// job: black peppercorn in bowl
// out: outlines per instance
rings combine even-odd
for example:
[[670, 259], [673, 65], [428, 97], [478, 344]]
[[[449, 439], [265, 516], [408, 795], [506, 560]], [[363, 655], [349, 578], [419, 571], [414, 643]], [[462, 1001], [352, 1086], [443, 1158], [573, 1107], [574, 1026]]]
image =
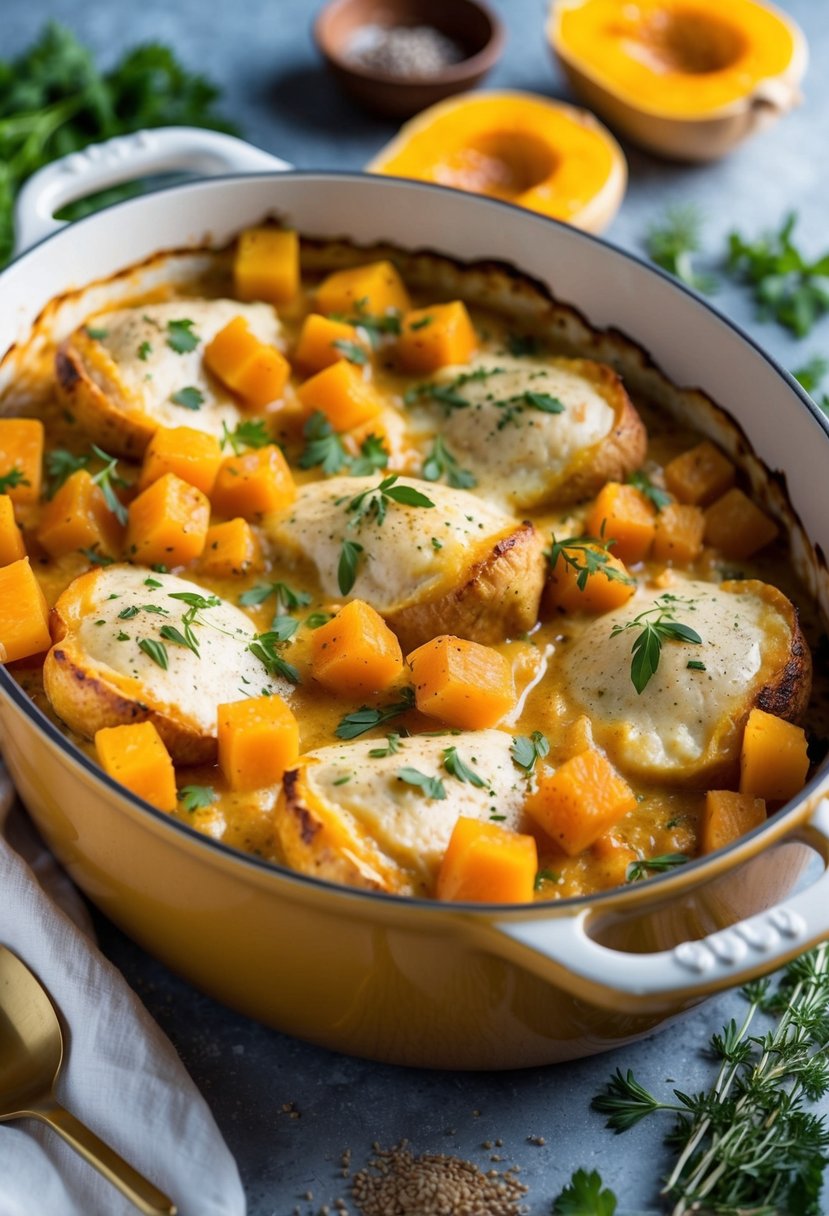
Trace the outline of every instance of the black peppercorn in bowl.
[[332, 0], [321, 9], [314, 23], [314, 40], [336, 79], [357, 102], [377, 112], [405, 118], [447, 97], [470, 89], [481, 81], [499, 59], [504, 41], [503, 27], [495, 13], [478, 0], [340, 0]]

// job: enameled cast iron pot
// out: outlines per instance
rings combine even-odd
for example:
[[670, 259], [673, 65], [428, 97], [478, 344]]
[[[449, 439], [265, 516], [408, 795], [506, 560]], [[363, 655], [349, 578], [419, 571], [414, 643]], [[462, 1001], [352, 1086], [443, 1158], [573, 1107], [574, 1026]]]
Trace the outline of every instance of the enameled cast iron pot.
[[[785, 811], [722, 852], [650, 881], [588, 898], [529, 906], [448, 905], [345, 889], [278, 868], [204, 837], [126, 793], [66, 741], [2, 669], [0, 676], [0, 728], [7, 765], [38, 827], [72, 877], [94, 902], [142, 946], [221, 1001], [284, 1031], [342, 1051], [409, 1065], [461, 1068], [503, 1068], [547, 1063], [601, 1051], [639, 1036], [715, 992], [774, 968], [829, 935], [829, 775], [823, 770]], [[61, 336], [92, 311], [127, 296], [138, 280], [127, 269], [146, 261], [141, 286], [168, 273], [158, 251], [221, 248], [242, 228], [273, 214], [309, 236], [444, 252], [459, 260], [496, 259], [529, 273], [600, 329], [618, 327], [638, 343], [675, 384], [698, 387], [727, 410], [772, 474], [765, 479], [751, 466], [756, 491], [772, 495], [784, 476], [799, 523], [789, 524], [797, 563], [826, 610], [829, 590], [822, 554], [829, 552], [829, 434], [826, 423], [794, 382], [734, 326], [667, 277], [590, 236], [515, 207], [419, 183], [355, 174], [301, 173], [238, 141], [208, 132], [168, 129], [112, 141], [49, 167], [30, 181], [19, 202], [21, 254], [0, 279], [0, 393], [6, 413], [15, 408], [8, 391], [34, 332]], [[182, 169], [219, 174], [117, 205], [63, 230], [51, 216], [65, 203], [122, 179]], [[820, 857], [820, 873], [808, 888], [791, 894], [807, 859]], [[706, 415], [696, 422], [715, 437], [716, 425]]]

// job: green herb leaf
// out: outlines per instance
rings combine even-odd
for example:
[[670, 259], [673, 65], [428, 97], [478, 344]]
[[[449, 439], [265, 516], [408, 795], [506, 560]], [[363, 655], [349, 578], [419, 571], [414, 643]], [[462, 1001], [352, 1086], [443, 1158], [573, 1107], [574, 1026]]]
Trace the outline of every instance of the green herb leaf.
[[710, 275], [698, 274], [694, 266], [693, 255], [699, 252], [702, 218], [698, 209], [692, 205], [681, 205], [667, 208], [663, 222], [650, 226], [646, 238], [646, 251], [652, 261], [697, 291], [710, 294], [716, 290], [716, 280]]
[[589, 577], [601, 572], [611, 581], [617, 581], [630, 585], [635, 584], [635, 580], [619, 569], [609, 563], [609, 550], [615, 541], [584, 535], [557, 541], [553, 533], [551, 550], [545, 553], [552, 571], [560, 561], [577, 573], [576, 583], [578, 590], [584, 591]]
[[651, 873], [661, 873], [669, 871], [687, 863], [691, 859], [688, 855], [680, 853], [674, 853], [648, 858], [642, 858], [629, 864], [626, 871], [626, 882], [631, 883], [647, 878]]
[[168, 656], [166, 648], [163, 643], [152, 639], [143, 638], [138, 643], [139, 649], [145, 653], [154, 663], [164, 670], [168, 670]]
[[170, 400], [175, 404], [192, 411], [196, 411], [200, 409], [205, 400], [204, 395], [201, 390], [194, 386], [187, 386], [176, 391], [170, 395]]
[[104, 462], [104, 467], [91, 478], [92, 482], [100, 487], [108, 508], [116, 517], [121, 524], [126, 525], [128, 517], [126, 508], [115, 492], [115, 487], [126, 487], [130, 484], [117, 473], [117, 458], [112, 457], [94, 444], [90, 446], [93, 454], [100, 460]]
[[338, 586], [342, 595], [347, 595], [352, 589], [356, 581], [359, 561], [364, 550], [361, 544], [346, 538], [342, 543], [338, 566]]
[[218, 795], [213, 787], [193, 784], [181, 787], [178, 792], [178, 799], [181, 803], [184, 811], [191, 813], [212, 805], [217, 799]]
[[401, 735], [395, 731], [387, 735], [387, 742], [385, 747], [379, 747], [371, 749], [368, 753], [369, 758], [383, 758], [393, 754], [397, 754], [401, 749]]
[[32, 484], [25, 476], [24, 471], [15, 465], [8, 473], [0, 476], [0, 494], [7, 494], [9, 490], [21, 485], [28, 486]]
[[613, 626], [610, 636], [614, 637], [627, 630], [640, 629], [632, 647], [631, 679], [637, 692], [641, 694], [658, 668], [663, 641], [676, 641], [694, 644], [702, 644], [701, 636], [692, 628], [675, 620], [672, 615], [677, 604], [683, 604], [692, 608], [694, 601], [666, 593], [656, 600], [653, 607], [645, 610], [626, 624]]
[[455, 746], [450, 746], [442, 750], [442, 760], [443, 766], [447, 773], [463, 783], [467, 783], [478, 788], [487, 788], [487, 782], [483, 779], [470, 767], [460, 757]]
[[633, 486], [652, 502], [658, 512], [673, 502], [671, 495], [654, 484], [648, 476], [641, 471], [635, 471], [627, 478], [628, 484]]
[[821, 356], [814, 356], [804, 365], [792, 373], [807, 393], [813, 394], [824, 378], [829, 368], [829, 361]]
[[507, 335], [506, 343], [508, 353], [514, 357], [519, 357], [532, 356], [538, 353], [539, 343], [537, 338], [531, 335], [522, 335], [511, 333]]
[[790, 212], [784, 219], [779, 231], [765, 234], [752, 243], [736, 232], [730, 233], [727, 267], [734, 276], [751, 287], [760, 317], [770, 318], [799, 337], [805, 337], [820, 318], [829, 312], [829, 252], [810, 262], [793, 242], [792, 236], [797, 220], [796, 213]]
[[334, 614], [326, 612], [320, 611], [309, 614], [303, 623], [307, 628], [314, 629], [318, 628], [325, 624], [332, 619]]
[[314, 411], [306, 422], [303, 431], [306, 443], [298, 463], [304, 469], [319, 467], [328, 475], [337, 474], [348, 462], [348, 457], [340, 435], [336, 433], [325, 415], [320, 411]]
[[144, 340], [139, 345], [137, 353], [139, 360], [146, 361], [152, 351], [152, 347], [150, 341]]
[[353, 476], [367, 476], [388, 466], [389, 454], [384, 445], [382, 438], [370, 433], [361, 443], [359, 456], [348, 461], [349, 467], [349, 474]]
[[308, 593], [295, 590], [281, 580], [270, 583], [258, 584], [241, 594], [239, 598], [239, 604], [245, 606], [253, 606], [262, 604], [271, 596], [276, 597], [278, 605], [290, 612], [306, 606], [310, 603], [312, 598]]
[[299, 627], [299, 622], [296, 618], [289, 615], [276, 615], [273, 620], [270, 632], [274, 634], [277, 642], [282, 643], [286, 642], [292, 638]]
[[231, 432], [223, 421], [223, 433], [220, 445], [222, 449], [229, 443], [235, 455], [239, 455], [246, 449], [260, 449], [268, 445], [273, 441], [264, 419], [249, 419], [241, 422]]
[[423, 400], [431, 400], [443, 405], [448, 415], [454, 409], [468, 408], [471, 402], [461, 395], [460, 391], [466, 384], [482, 381], [496, 375], [503, 374], [504, 369], [499, 367], [487, 368], [482, 367], [469, 372], [461, 373], [448, 382], [425, 382], [411, 387], [404, 395], [404, 404], [411, 405]]
[[89, 464], [91, 457], [89, 453], [78, 456], [64, 449], [52, 449], [46, 453], [46, 468], [48, 480], [48, 497], [52, 498], [57, 491], [71, 475]]
[[426, 797], [433, 800], [444, 800], [447, 795], [441, 778], [426, 775], [410, 765], [398, 770], [396, 775], [398, 780], [421, 789]]
[[559, 873], [547, 868], [542, 868], [537, 873], [534, 882], [534, 890], [539, 891], [548, 883], [557, 884], [561, 877]]
[[166, 343], [169, 348], [179, 354], [191, 352], [199, 345], [200, 339], [193, 331], [194, 321], [187, 319], [171, 320], [167, 323], [167, 332]]
[[421, 476], [428, 481], [435, 482], [446, 476], [447, 483], [454, 488], [472, 488], [477, 484], [477, 480], [471, 471], [461, 468], [456, 458], [447, 448], [442, 438], [439, 434], [434, 440], [432, 448], [421, 470]]
[[534, 731], [530, 737], [519, 736], [514, 738], [510, 751], [514, 763], [528, 774], [532, 772], [537, 760], [542, 759], [548, 755], [550, 750], [550, 744], [546, 737], [539, 731]]
[[363, 366], [368, 362], [369, 356], [365, 349], [356, 342], [346, 339], [334, 340], [331, 345], [349, 362], [358, 366]]
[[97, 340], [104, 340], [108, 335], [108, 330], [104, 328], [99, 328], [88, 326], [85, 327], [85, 332], [90, 339]]
[[78, 551], [96, 566], [105, 567], [114, 564], [115, 559], [99, 551], [96, 546], [89, 548], [82, 548]]
[[278, 651], [278, 647], [282, 644], [282, 640], [275, 631], [269, 631], [258, 635], [246, 648], [262, 662], [269, 674], [286, 679], [291, 683], [296, 684], [300, 683], [300, 675], [296, 667], [286, 661]]
[[425, 315], [409, 323], [409, 330], [413, 332], [418, 331], [428, 326], [432, 323], [434, 318], [430, 315]]
[[339, 723], [335, 732], [337, 738], [347, 740], [355, 738], [405, 713], [414, 708], [414, 690], [407, 686], [402, 692], [399, 700], [383, 707], [372, 707], [364, 706], [344, 716]]
[[595, 1169], [589, 1172], [584, 1169], [579, 1169], [573, 1173], [570, 1181], [554, 1202], [552, 1209], [553, 1216], [614, 1216], [617, 1206], [617, 1200], [612, 1191], [604, 1187], [600, 1174]]
[[190, 649], [197, 657], [200, 657], [200, 652], [198, 644], [190, 629], [184, 634], [176, 627], [168, 624], [164, 624], [159, 631], [161, 638]]

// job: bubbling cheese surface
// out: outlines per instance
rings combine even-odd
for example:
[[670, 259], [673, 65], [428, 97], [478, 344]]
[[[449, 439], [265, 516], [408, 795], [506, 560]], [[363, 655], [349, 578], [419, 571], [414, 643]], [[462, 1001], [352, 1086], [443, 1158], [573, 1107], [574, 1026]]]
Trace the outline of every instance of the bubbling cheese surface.
[[[568, 705], [590, 717], [595, 737], [616, 762], [641, 775], [681, 779], [715, 763], [735, 760], [740, 737], [734, 726], [749, 709], [759, 689], [781, 666], [792, 640], [792, 629], [774, 601], [760, 592], [757, 583], [719, 585], [676, 577], [667, 593], [664, 589], [641, 589], [622, 609], [600, 616], [565, 648], [556, 667], [562, 683], [556, 695], [560, 706]], [[640, 694], [631, 679], [632, 647], [647, 621], [657, 621], [663, 608], [667, 617], [693, 629], [702, 638], [700, 643], [662, 639], [657, 669]]]

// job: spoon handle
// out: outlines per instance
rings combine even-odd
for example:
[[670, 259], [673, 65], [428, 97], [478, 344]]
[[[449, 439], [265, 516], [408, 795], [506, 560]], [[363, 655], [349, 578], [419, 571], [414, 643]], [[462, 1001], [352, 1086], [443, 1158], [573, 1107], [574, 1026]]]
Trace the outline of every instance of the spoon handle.
[[76, 1151], [116, 1187], [146, 1216], [176, 1216], [177, 1208], [171, 1200], [71, 1113], [57, 1103], [50, 1102], [31, 1109], [30, 1114], [48, 1124]]

